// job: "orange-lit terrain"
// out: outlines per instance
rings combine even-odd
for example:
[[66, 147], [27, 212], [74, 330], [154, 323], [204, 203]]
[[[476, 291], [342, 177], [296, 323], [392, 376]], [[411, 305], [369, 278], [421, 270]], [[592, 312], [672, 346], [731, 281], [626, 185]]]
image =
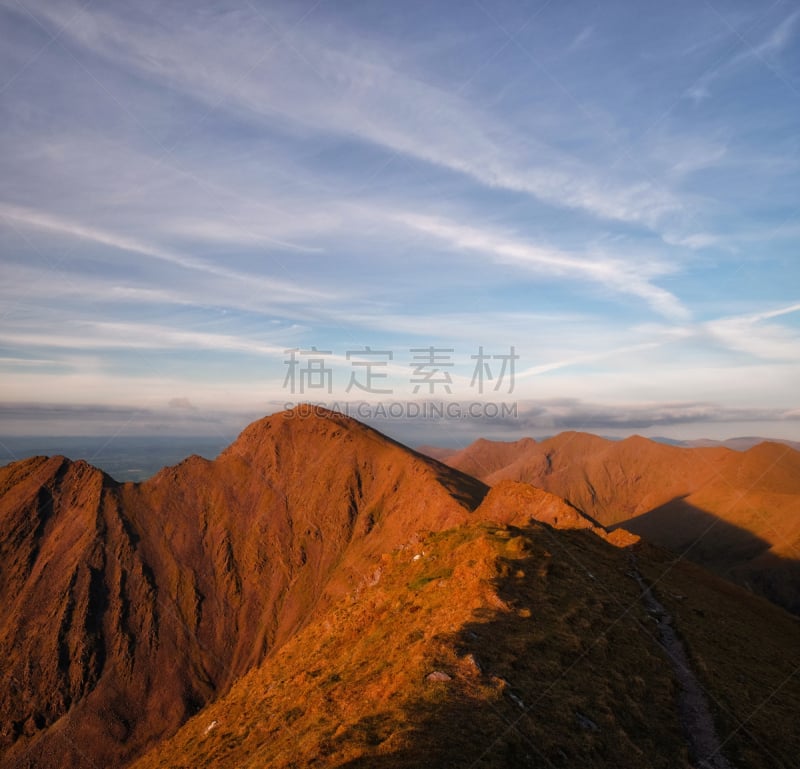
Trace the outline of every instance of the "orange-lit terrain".
[[[546, 448], [531, 441], [499, 448], [485, 441], [448, 460], [464, 472], [427, 458], [342, 415], [300, 408], [255, 422], [214, 462], [193, 457], [141, 484], [120, 484], [83, 462], [37, 457], [0, 468], [0, 671], [0, 767], [355, 767], [536, 766], [679, 767], [684, 766], [789, 767], [800, 749], [794, 718], [800, 707], [796, 663], [800, 626], [785, 610], [647, 544], [646, 515], [675, 498], [704, 511], [728, 486], [756, 488], [747, 507], [730, 491], [731, 527], [763, 521], [756, 498], [788, 512], [798, 459], [769, 444], [738, 455], [721, 448], [663, 455], [641, 438], [615, 445], [587, 436], [559, 436]], [[682, 707], [686, 686], [661, 636], [675, 631], [709, 711], [704, 721]], [[774, 542], [792, 542], [797, 530], [776, 514]], [[642, 477], [659, 466], [672, 473], [659, 485]], [[692, 526], [697, 515], [676, 508], [680, 526]], [[602, 466], [609, 480], [581, 490]], [[600, 527], [622, 521], [637, 534]], [[703, 730], [716, 747], [701, 756]]]
[[567, 499], [605, 527], [623, 526], [628, 530], [710, 568], [793, 611], [800, 614], [800, 452], [783, 444], [765, 442], [741, 452], [722, 447], [683, 448], [665, 445], [636, 436], [617, 442], [582, 433], [568, 432], [540, 442], [526, 439], [513, 443], [480, 440], [444, 459], [448, 464], [490, 484], [509, 479], [526, 482]]

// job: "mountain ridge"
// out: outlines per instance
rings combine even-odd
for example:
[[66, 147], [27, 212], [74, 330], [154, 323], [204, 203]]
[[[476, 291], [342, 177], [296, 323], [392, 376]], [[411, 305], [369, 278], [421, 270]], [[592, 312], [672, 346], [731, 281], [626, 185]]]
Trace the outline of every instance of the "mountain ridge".
[[754, 589], [792, 611], [800, 614], [800, 453], [786, 445], [766, 440], [741, 452], [722, 446], [687, 448], [664, 445], [638, 435], [619, 441], [610, 441], [587, 433], [567, 432], [546, 440], [512, 443], [477, 441], [446, 459], [447, 463], [475, 475], [490, 485], [509, 479], [529, 483], [564, 498], [607, 528], [621, 527], [691, 558], [744, 586]]
[[[740, 591], [729, 602], [723, 589], [704, 574], [687, 581], [709, 586], [701, 601], [688, 588], [685, 569], [622, 528], [609, 532], [572, 502], [518, 480], [499, 480], [492, 486], [407, 448], [348, 417], [306, 406], [253, 422], [215, 461], [192, 456], [141, 483], [120, 483], [83, 461], [38, 456], [0, 468], [0, 652], [5, 690], [0, 696], [0, 767], [55, 767], [241, 765], [271, 753], [270, 766], [297, 766], [298, 756], [318, 766], [418, 766], [426, 754], [443, 767], [457, 755], [474, 756], [477, 739], [500, 747], [485, 754], [485, 767], [530, 764], [540, 750], [556, 766], [563, 758], [611, 766], [683, 765], [690, 759], [673, 703], [679, 684], [665, 668], [636, 584], [626, 573], [632, 547], [665, 605], [681, 591], [688, 603], [671, 606], [694, 654], [703, 649], [704, 684], [740, 720], [748, 703], [727, 687], [731, 674], [709, 646], [697, 618], [719, 599], [733, 614], [735, 657], [751, 632], [757, 638], [749, 697], [756, 697], [787, 673], [773, 650], [796, 648], [800, 632], [782, 611]], [[779, 755], [790, 755], [796, 745], [773, 728], [777, 713], [791, 712], [800, 695], [790, 686], [752, 729], [731, 738], [737, 756], [754, 756], [753, 741], [774, 740]], [[657, 692], [659, 723], [634, 703], [648, 687]], [[776, 645], [737, 616], [762, 612]], [[630, 697], [628, 664], [641, 665], [644, 689]], [[545, 697], [549, 711], [527, 713], [530, 698]], [[559, 699], [536, 693], [542, 680], [559, 689]], [[470, 712], [477, 732], [455, 725]], [[590, 665], [565, 677], [577, 658]], [[558, 455], [547, 458], [550, 473], [558, 472]], [[217, 715], [237, 711], [241, 724]], [[754, 758], [743, 766], [773, 767]], [[612, 636], [616, 647], [596, 644]]]
[[282, 413], [253, 424], [214, 462], [193, 456], [143, 482], [120, 484], [85, 463], [58, 457], [29, 459], [0, 469], [0, 510], [3, 595], [18, 597], [0, 608], [0, 642], [6, 675], [17, 689], [0, 703], [0, 714], [4, 723], [2, 768], [30, 761], [40, 767], [82, 765], [81, 747], [58, 753], [62, 733], [73, 733], [68, 745], [90, 745], [98, 761], [117, 764], [182, 722], [310, 620], [314, 609], [349, 589], [367, 561], [383, 550], [383, 540], [407, 536], [418, 528], [446, 527], [462, 521], [486, 491], [480, 482], [406, 450], [371, 430], [332, 414]]

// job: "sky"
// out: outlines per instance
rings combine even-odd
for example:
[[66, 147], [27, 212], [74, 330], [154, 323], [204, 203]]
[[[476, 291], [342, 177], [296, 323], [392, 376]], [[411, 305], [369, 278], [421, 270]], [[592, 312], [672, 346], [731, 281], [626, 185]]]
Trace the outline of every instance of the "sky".
[[323, 0], [137, 3], [64, 0], [0, 0], [0, 435], [236, 434], [248, 421], [303, 401], [360, 409], [355, 415], [410, 443], [462, 444], [480, 435], [507, 439], [576, 429], [608, 435], [726, 438], [744, 434], [800, 440], [800, 4], [793, 2], [588, 2], [522, 1], [406, 2]]

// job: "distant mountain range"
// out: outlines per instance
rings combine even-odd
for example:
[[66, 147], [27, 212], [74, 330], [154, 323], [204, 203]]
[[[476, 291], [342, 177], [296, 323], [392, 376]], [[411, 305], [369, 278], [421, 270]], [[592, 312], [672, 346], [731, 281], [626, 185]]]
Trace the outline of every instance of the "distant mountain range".
[[701, 439], [680, 441], [659, 437], [653, 438], [654, 441], [674, 445], [686, 447], [724, 447], [739, 451], [745, 451], [761, 443], [765, 443], [770, 442], [785, 445], [795, 450], [800, 450], [800, 442], [782, 439], [747, 436], [748, 437], [739, 437], [723, 440]]
[[799, 453], [769, 443], [740, 454], [724, 448], [682, 449], [636, 438], [616, 443], [577, 433], [507, 444], [480, 441], [440, 463], [340, 414], [300, 406], [253, 423], [213, 462], [193, 456], [141, 483], [120, 483], [83, 461], [37, 456], [0, 468], [0, 767], [77, 767], [440, 767], [579, 766], [606, 767], [790, 767], [800, 751], [800, 734], [791, 726], [800, 708], [796, 663], [800, 622], [778, 606], [646, 542], [672, 532], [679, 548], [688, 536], [711, 567], [793, 609]]
[[[766, 443], [770, 442], [785, 445], [800, 452], [800, 442], [786, 439], [757, 437], [751, 436], [734, 438], [722, 440], [706, 439], [684, 440], [660, 437], [649, 438], [654, 442], [668, 445], [688, 448], [721, 447], [739, 451], [745, 451], [761, 443]], [[422, 445], [416, 448], [420, 452], [438, 459], [442, 460], [456, 453], [461, 449], [427, 445]], [[625, 438], [606, 436], [599, 436], [609, 441], [616, 442]], [[556, 436], [547, 436], [538, 439], [540, 442]], [[504, 443], [499, 440], [495, 443]]]
[[564, 498], [604, 526], [612, 528], [621, 526], [656, 544], [672, 550], [766, 597], [794, 612], [800, 614], [800, 452], [783, 443], [763, 442], [743, 451], [721, 446], [686, 448], [667, 445], [636, 436], [618, 442], [583, 433], [569, 432], [538, 442], [528, 438], [511, 443], [480, 439], [459, 452], [432, 452], [444, 462], [491, 485], [505, 479], [527, 482]]

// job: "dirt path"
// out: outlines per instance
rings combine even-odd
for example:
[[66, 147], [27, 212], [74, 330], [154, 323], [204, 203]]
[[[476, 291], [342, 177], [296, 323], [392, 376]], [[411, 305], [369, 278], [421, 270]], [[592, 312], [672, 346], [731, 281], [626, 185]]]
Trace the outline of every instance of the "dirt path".
[[696, 769], [734, 769], [721, 752], [721, 743], [714, 724], [705, 693], [693, 671], [685, 649], [674, 628], [672, 618], [647, 585], [637, 567], [635, 555], [631, 555], [631, 570], [629, 574], [637, 581], [642, 591], [642, 600], [645, 607], [658, 623], [659, 639], [669, 658], [681, 688], [679, 699], [679, 715], [682, 726], [686, 734], [691, 758]]

